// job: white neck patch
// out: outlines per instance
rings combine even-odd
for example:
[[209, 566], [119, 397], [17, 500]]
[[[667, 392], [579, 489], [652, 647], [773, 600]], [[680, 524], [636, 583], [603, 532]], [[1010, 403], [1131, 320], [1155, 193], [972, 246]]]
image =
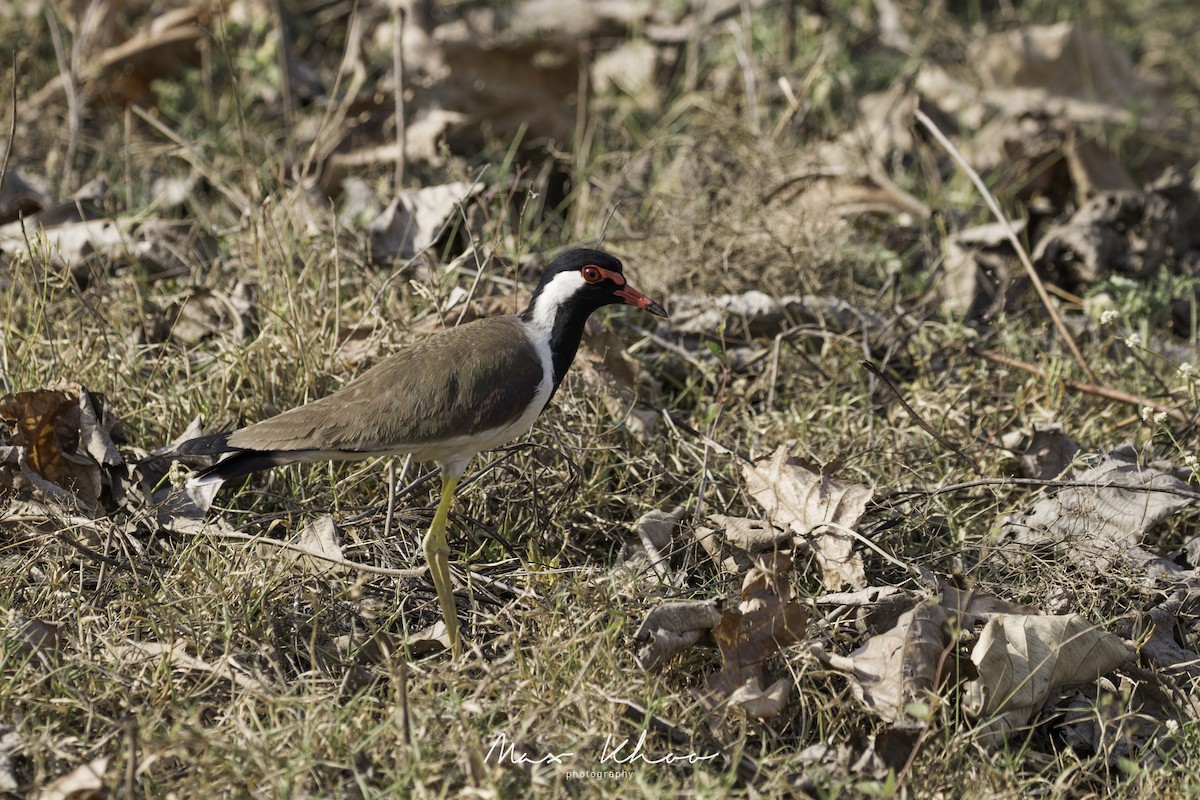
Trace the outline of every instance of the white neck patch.
[[577, 270], [558, 273], [549, 283], [544, 286], [533, 307], [527, 327], [534, 338], [544, 341], [548, 344], [556, 316], [563, 303], [588, 284]]

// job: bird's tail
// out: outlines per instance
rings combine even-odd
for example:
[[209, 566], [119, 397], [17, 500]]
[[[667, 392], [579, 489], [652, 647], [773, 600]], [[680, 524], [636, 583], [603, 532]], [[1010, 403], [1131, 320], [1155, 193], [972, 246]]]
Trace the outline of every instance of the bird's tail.
[[295, 454], [241, 449], [228, 445], [229, 431], [194, 438], [179, 444], [172, 455], [179, 456], [219, 456], [228, 454], [225, 458], [198, 472], [189, 480], [188, 485], [194, 487], [223, 482], [261, 470], [296, 461]]

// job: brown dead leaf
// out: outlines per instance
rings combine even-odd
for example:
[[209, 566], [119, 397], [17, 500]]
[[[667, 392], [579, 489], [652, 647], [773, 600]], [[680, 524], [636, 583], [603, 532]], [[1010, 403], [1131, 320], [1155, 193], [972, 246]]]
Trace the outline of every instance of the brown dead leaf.
[[9, 442], [25, 448], [28, 463], [40, 476], [62, 488], [74, 491], [79, 481], [72, 464], [68, 463], [67, 454], [75, 454], [79, 444], [79, 408], [78, 395], [69, 391], [42, 389], [6, 395], [0, 399], [0, 420], [9, 426]]
[[1122, 639], [1104, 631], [1077, 614], [1060, 616], [1000, 614], [992, 618], [984, 628], [970, 656], [978, 669], [978, 678], [966, 684], [965, 705], [974, 716], [988, 719], [983, 733], [998, 742], [1009, 732], [1024, 726], [1059, 687], [1092, 682], [1129, 660], [1134, 653]]
[[802, 638], [806, 631], [809, 615], [795, 600], [795, 592], [787, 577], [794, 564], [788, 554], [774, 554], [762, 558], [757, 566], [747, 573], [738, 605], [724, 610], [713, 633], [722, 654], [723, 668], [705, 681], [709, 693], [718, 700], [744, 709], [750, 714], [761, 717], [775, 716], [781, 711], [790, 687], [785, 678], [770, 684], [765, 662], [772, 655]]
[[651, 671], [659, 669], [678, 653], [690, 647], [722, 621], [722, 615], [715, 601], [679, 601], [660, 604], [649, 612], [634, 637], [636, 641], [647, 643], [638, 653], [639, 662], [644, 670]]
[[894, 723], [913, 723], [908, 711], [910, 703], [922, 700], [930, 693], [936, 692], [952, 663], [946, 653], [952, 645], [950, 626], [953, 616], [947, 608], [935, 602], [926, 602], [901, 615], [894, 627], [869, 639], [865, 645], [847, 656], [829, 656], [830, 665], [848, 674], [851, 679], [851, 690], [864, 706], [884, 720]]
[[862, 484], [840, 482], [806, 468], [788, 454], [786, 446], [780, 446], [770, 458], [742, 468], [747, 490], [773, 521], [789, 527], [795, 535], [809, 540], [822, 567], [825, 586], [832, 591], [848, 585], [854, 590], [866, 587], [866, 578], [861, 556], [854, 552], [855, 538], [851, 533], [873, 495], [873, 490]]
[[56, 779], [42, 788], [35, 796], [36, 800], [106, 800], [109, 796], [109, 790], [104, 781], [109, 760], [106, 755], [79, 766], [70, 772]]
[[124, 464], [113, 440], [123, 438], [123, 427], [111, 412], [104, 396], [70, 384], [64, 389], [46, 389], [10, 394], [0, 398], [0, 461], [8, 469], [0, 470], [0, 486], [37, 492], [62, 499], [73, 498], [85, 512], [95, 513], [104, 488], [111, 489], [113, 500], [121, 500], [125, 478], [114, 469]]

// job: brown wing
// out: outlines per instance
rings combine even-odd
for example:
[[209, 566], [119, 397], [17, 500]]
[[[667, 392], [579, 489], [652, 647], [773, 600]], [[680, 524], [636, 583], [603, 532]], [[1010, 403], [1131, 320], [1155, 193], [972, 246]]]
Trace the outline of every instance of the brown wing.
[[500, 427], [515, 421], [533, 400], [543, 376], [543, 366], [515, 316], [480, 320], [437, 334], [393, 355], [335, 393], [232, 433], [228, 443], [231, 447], [258, 450], [288, 450], [366, 452], [395, 449]]

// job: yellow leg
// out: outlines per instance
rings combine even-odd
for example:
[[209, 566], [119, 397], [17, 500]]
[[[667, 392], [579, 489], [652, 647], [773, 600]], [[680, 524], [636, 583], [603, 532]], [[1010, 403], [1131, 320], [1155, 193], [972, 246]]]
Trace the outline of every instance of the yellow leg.
[[454, 491], [459, 480], [459, 476], [447, 476], [443, 474], [441, 497], [430, 528], [423, 541], [423, 548], [437, 595], [447, 630], [453, 658], [458, 659], [461, 655], [458, 620], [449, 567], [449, 550], [445, 532], [449, 510], [453, 500]]

